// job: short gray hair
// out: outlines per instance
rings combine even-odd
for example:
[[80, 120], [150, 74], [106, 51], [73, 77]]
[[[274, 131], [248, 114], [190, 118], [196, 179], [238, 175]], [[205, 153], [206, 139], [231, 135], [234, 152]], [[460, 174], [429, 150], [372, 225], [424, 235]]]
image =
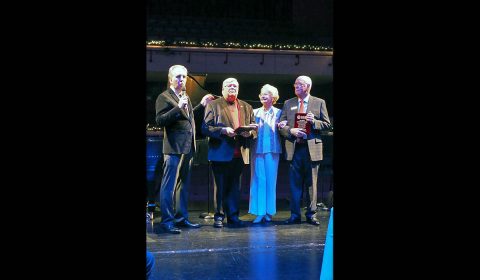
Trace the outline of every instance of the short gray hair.
[[309, 85], [308, 90], [309, 93], [312, 87], [312, 81], [310, 77], [303, 75], [298, 77], [296, 78], [302, 80], [305, 82], [305, 83]]
[[184, 71], [185, 69], [185, 73], [186, 71], [188, 75], [188, 71], [186, 67], [182, 65], [174, 65], [169, 68], [168, 77], [168, 83], [170, 83], [170, 81], [173, 76], [173, 71], [177, 68], [183, 68]]
[[271, 93], [273, 101], [272, 103], [275, 104], [279, 98], [278, 89], [275, 87], [271, 85], [267, 84], [265, 84], [261, 89], [259, 96], [260, 98], [262, 94], [269, 92]]
[[233, 83], [237, 83], [235, 84], [239, 85], [238, 81], [234, 78], [228, 78], [224, 80], [222, 86], [222, 88], [226, 86], [228, 84]]

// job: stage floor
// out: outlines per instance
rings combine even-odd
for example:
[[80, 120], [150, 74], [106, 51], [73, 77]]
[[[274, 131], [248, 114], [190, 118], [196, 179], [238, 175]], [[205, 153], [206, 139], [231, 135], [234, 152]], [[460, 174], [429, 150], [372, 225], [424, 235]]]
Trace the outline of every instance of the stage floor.
[[257, 225], [250, 222], [255, 218], [241, 208], [240, 218], [247, 222], [245, 227], [239, 228], [230, 228], [226, 226], [220, 229], [213, 227], [213, 220], [199, 218], [200, 214], [205, 211], [190, 210], [190, 221], [204, 225], [198, 229], [188, 229], [182, 228], [182, 234], [174, 234], [164, 233], [160, 228], [160, 217], [158, 212], [154, 212], [154, 221], [146, 223], [147, 229], [146, 241], [148, 250], [155, 256], [155, 266], [153, 274], [155, 280], [178, 279], [286, 279], [319, 280], [330, 212], [319, 210], [317, 216], [321, 223], [319, 227], [305, 223], [305, 216], [302, 217], [302, 225], [282, 225], [283, 220], [289, 219], [290, 211], [283, 206], [274, 217], [273, 222]]

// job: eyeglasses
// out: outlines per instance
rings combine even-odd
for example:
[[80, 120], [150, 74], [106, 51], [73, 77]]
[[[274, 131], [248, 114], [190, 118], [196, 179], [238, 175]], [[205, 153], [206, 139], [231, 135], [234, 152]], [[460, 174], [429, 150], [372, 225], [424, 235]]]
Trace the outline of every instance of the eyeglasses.
[[299, 83], [294, 83], [293, 86], [295, 87], [299, 86], [303, 87], [307, 87], [308, 85], [309, 84]]

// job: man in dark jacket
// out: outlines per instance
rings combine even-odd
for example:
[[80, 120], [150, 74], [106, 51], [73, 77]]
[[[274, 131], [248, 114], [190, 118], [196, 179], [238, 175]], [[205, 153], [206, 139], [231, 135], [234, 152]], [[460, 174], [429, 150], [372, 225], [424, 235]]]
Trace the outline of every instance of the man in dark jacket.
[[[190, 183], [192, 159], [196, 149], [195, 134], [195, 126], [194, 115], [191, 102], [186, 93], [187, 69], [181, 65], [174, 65], [170, 67], [168, 75], [168, 84], [169, 88], [158, 96], [156, 102], [156, 121], [159, 126], [164, 128], [163, 149], [164, 158], [163, 169], [163, 175], [160, 188], [161, 226], [166, 232], [176, 234], [182, 232], [177, 226], [194, 228], [198, 228], [201, 226], [189, 221], [187, 205], [188, 201], [188, 194]], [[202, 105], [205, 106], [206, 100], [214, 97], [211, 95], [206, 95], [202, 100]], [[175, 211], [173, 205], [173, 198], [175, 195]]]

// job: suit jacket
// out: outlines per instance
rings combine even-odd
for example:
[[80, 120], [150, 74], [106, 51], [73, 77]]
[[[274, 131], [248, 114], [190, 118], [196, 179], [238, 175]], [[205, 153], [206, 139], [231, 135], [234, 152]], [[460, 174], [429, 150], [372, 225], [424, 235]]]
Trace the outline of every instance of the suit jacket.
[[[222, 97], [212, 101], [206, 106], [205, 111], [204, 119], [202, 123], [202, 133], [209, 137], [208, 161], [231, 161], [233, 158], [236, 139], [220, 133], [223, 127], [229, 127], [234, 128], [234, 123], [228, 109], [226, 100]], [[238, 99], [241, 114], [243, 121], [240, 119], [240, 125], [246, 125], [255, 123], [252, 106], [245, 102]], [[249, 164], [249, 156], [250, 140], [252, 137], [256, 137], [256, 132], [253, 130], [253, 136], [247, 138], [240, 136], [234, 136], [240, 144], [240, 149], [243, 160], [245, 164]]]
[[158, 96], [156, 102], [156, 121], [158, 125], [164, 129], [163, 148], [163, 154], [188, 154], [192, 148], [194, 153], [196, 148], [195, 137], [195, 124], [191, 101], [189, 100], [188, 105], [189, 117], [185, 110], [179, 108], [178, 105], [179, 100], [173, 90], [169, 88]]
[[[275, 153], [282, 153], [282, 143], [278, 131], [277, 125], [279, 121], [282, 111], [278, 108], [272, 106], [273, 114], [273, 123], [271, 124], [274, 132], [268, 139], [262, 132], [262, 128], [260, 126], [257, 132], [257, 138], [251, 141], [251, 145], [250, 150], [252, 155], [257, 153], [257, 146], [259, 145], [258, 141], [263, 141], [260, 145], [264, 146], [266, 144], [271, 148], [270, 152]], [[263, 107], [260, 107], [253, 110], [256, 124], [260, 124], [260, 115], [263, 110]], [[266, 122], [262, 125], [270, 127], [269, 123]], [[265, 151], [261, 152], [265, 154]]]
[[[331, 129], [331, 124], [329, 119], [325, 101], [323, 99], [309, 95], [308, 111], [314, 113], [314, 121], [311, 132], [307, 137], [310, 156], [312, 161], [318, 161], [323, 160], [323, 144], [320, 135], [320, 131]], [[290, 129], [294, 128], [295, 114], [298, 110], [298, 98], [294, 97], [286, 101], [284, 104], [280, 121], [287, 120], [287, 125], [280, 130], [280, 134], [285, 138], [285, 148], [286, 160], [292, 160], [295, 149], [296, 137], [290, 134]]]

